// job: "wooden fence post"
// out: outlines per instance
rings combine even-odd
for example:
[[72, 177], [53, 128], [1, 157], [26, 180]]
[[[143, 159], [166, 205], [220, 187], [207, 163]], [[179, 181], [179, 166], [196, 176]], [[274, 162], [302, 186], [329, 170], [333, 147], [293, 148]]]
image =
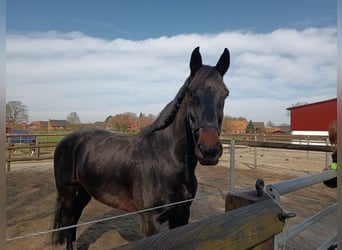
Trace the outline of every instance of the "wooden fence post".
[[[254, 189], [245, 189], [243, 190], [238, 190], [227, 194], [225, 202], [225, 211], [230, 211], [254, 204], [261, 201], [268, 200], [271, 198], [266, 194], [262, 192], [261, 194], [257, 195], [257, 191]], [[256, 250], [271, 249], [273, 249], [274, 245], [274, 239], [275, 238], [271, 237], [270, 238], [263, 242], [254, 246], [250, 249]]]
[[11, 157], [12, 155], [12, 149], [10, 149], [12, 148], [8, 149], [8, 157], [6, 161], [5, 160], [6, 164], [6, 171], [9, 172], [10, 172]]

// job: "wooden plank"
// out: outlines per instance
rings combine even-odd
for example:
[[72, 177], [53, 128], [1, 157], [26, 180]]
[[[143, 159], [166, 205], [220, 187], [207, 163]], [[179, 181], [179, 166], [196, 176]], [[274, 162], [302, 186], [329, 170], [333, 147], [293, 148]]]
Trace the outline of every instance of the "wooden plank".
[[[259, 197], [257, 194], [256, 189], [242, 189], [238, 190], [235, 190], [231, 192], [226, 195], [225, 204], [225, 212], [230, 211], [259, 202], [263, 200], [270, 199], [270, 198], [267, 194], [263, 192]], [[259, 245], [255, 246], [250, 249], [257, 250], [264, 250], [273, 249], [274, 245], [274, 239], [273, 237], [263, 242]]]
[[235, 190], [227, 194], [225, 200], [225, 210], [226, 212], [253, 204], [270, 198], [267, 194], [263, 193], [261, 197], [256, 195], [256, 190], [254, 189], [243, 189], [241, 190]]
[[275, 203], [271, 198], [251, 205], [228, 212], [165, 232], [160, 233], [138, 241], [120, 247], [115, 249], [127, 250], [138, 249], [228, 249], [232, 250], [249, 249], [271, 238], [282, 231], [285, 222], [279, 220], [278, 215], [283, 212], [282, 208]]
[[47, 143], [31, 144], [27, 144], [13, 145], [9, 145], [5, 148], [8, 150], [18, 149], [22, 149], [39, 148], [50, 148], [55, 147], [59, 144], [56, 142], [49, 142], [51, 143]]
[[[254, 141], [236, 140], [234, 145], [243, 145], [253, 147], [254, 147], [274, 148], [279, 149], [298, 150], [311, 151], [326, 152], [330, 152], [332, 151], [330, 146], [311, 145], [305, 144], [296, 144], [286, 143], [272, 142]], [[221, 139], [222, 143], [229, 144], [231, 140], [222, 140]]]
[[53, 159], [54, 157], [54, 155], [52, 154], [47, 154], [45, 155], [40, 155], [39, 157], [35, 156], [17, 157], [13, 158], [13, 157], [11, 158], [9, 158], [5, 161], [10, 162], [14, 162], [25, 161], [29, 161], [46, 160]]

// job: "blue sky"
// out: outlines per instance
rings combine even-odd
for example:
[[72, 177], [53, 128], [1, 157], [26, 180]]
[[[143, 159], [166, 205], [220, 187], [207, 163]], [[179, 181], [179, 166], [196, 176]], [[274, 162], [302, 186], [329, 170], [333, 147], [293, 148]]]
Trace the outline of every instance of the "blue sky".
[[189, 73], [188, 64], [192, 49], [200, 45], [204, 64], [214, 64], [226, 46], [231, 52], [231, 67], [225, 77], [225, 81], [230, 91], [230, 97], [226, 100], [225, 114], [237, 117], [242, 116], [257, 122], [289, 123], [286, 108], [298, 102], [313, 102], [336, 97], [336, 1], [328, 0], [274, 1], [269, 0], [213, 1], [104, 1], [92, 1], [12, 0], [6, 2], [7, 40], [7, 101], [19, 100], [29, 108], [29, 120], [65, 119], [70, 112], [78, 112], [82, 122], [102, 121], [109, 115], [125, 112], [157, 114], [175, 95]]

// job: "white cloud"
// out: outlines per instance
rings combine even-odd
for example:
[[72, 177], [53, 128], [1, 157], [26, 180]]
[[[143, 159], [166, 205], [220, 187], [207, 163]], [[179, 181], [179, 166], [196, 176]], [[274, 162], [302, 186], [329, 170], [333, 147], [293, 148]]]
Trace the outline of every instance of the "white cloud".
[[255, 121], [271, 121], [275, 123], [289, 122], [286, 112], [286, 108], [297, 102], [309, 102], [322, 100], [336, 96], [336, 28], [326, 28], [311, 28], [299, 31], [294, 29], [279, 29], [270, 33], [260, 34], [242, 31], [227, 32], [216, 34], [181, 34], [176, 36], [134, 41], [121, 39], [111, 40], [90, 37], [78, 32], [68, 33], [53, 32], [28, 34], [7, 34], [7, 101], [18, 100], [28, 107], [30, 120], [65, 119], [70, 112], [78, 112], [82, 122], [103, 120], [109, 115], [128, 111], [137, 113], [141, 112], [157, 114], [174, 96], [189, 74], [189, 58], [192, 51], [196, 46], [200, 46], [204, 64], [215, 65], [225, 46], [231, 50], [231, 67], [224, 78], [230, 90], [225, 113], [234, 116], [242, 116]]

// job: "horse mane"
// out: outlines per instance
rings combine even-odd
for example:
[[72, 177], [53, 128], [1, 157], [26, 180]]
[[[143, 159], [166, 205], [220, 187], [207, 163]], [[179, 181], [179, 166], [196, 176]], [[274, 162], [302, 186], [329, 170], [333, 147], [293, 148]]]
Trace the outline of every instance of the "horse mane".
[[161, 130], [169, 126], [173, 121], [178, 111], [187, 91], [189, 86], [192, 79], [191, 75], [186, 80], [185, 82], [178, 92], [174, 99], [169, 103], [166, 106], [160, 113], [156, 120], [150, 125], [143, 128], [141, 132], [145, 135], [148, 134], [152, 133], [156, 131]]
[[200, 70], [198, 70], [194, 76], [189, 76], [173, 100], [168, 104], [166, 106], [160, 113], [156, 120], [150, 125], [142, 129], [141, 133], [144, 135], [148, 134], [164, 129], [170, 125], [174, 120], [182, 102], [186, 94], [190, 87], [190, 83], [196, 83], [196, 86], [191, 86], [196, 89], [200, 84], [204, 82], [207, 77], [212, 74], [214, 67], [203, 65]]

